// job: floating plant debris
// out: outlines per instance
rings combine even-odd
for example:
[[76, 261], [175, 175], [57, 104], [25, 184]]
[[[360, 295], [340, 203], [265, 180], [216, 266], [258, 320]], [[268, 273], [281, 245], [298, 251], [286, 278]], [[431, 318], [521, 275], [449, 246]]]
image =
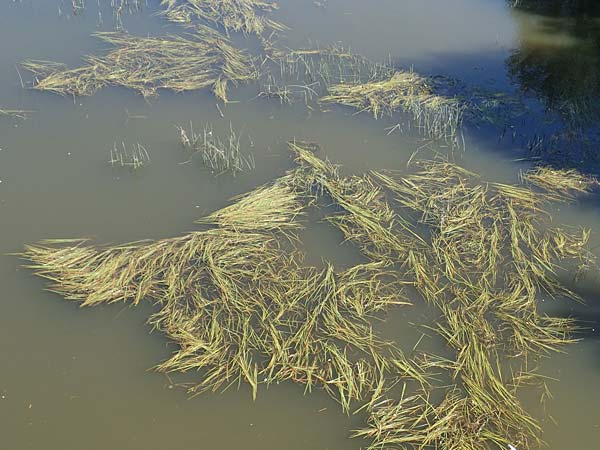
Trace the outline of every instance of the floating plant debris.
[[597, 178], [583, 174], [575, 169], [555, 169], [551, 167], [546, 167], [538, 167], [527, 172], [522, 175], [523, 180], [536, 186], [548, 192], [563, 197], [571, 198], [576, 194], [588, 193], [599, 185]]
[[350, 83], [357, 84], [388, 77], [394, 71], [383, 64], [373, 62], [339, 45], [326, 48], [313, 48], [284, 51], [273, 46], [271, 42], [263, 39], [263, 45], [266, 55], [261, 65], [261, 87], [260, 96], [271, 98], [277, 98], [283, 103], [292, 103], [301, 98], [306, 104], [314, 102], [327, 94], [330, 86], [340, 83]]
[[262, 35], [266, 31], [282, 31], [288, 28], [284, 25], [270, 19], [266, 15], [279, 8], [277, 4], [271, 1], [253, 0], [162, 0], [161, 4], [165, 7], [164, 14], [168, 20], [178, 23], [188, 24], [195, 20], [199, 20], [218, 25], [229, 31], [235, 31], [250, 34]]
[[[161, 309], [148, 320], [152, 325], [179, 344], [179, 350], [157, 368], [163, 372], [202, 370], [201, 380], [190, 390], [197, 392], [222, 388], [246, 380], [256, 397], [259, 384], [288, 380], [323, 388], [339, 401], [345, 412], [361, 401], [369, 417], [366, 425], [355, 434], [372, 440], [370, 448], [424, 448], [481, 450], [512, 447], [525, 448], [541, 444], [541, 427], [519, 402], [516, 388], [539, 377], [534, 369], [537, 359], [572, 342], [573, 320], [547, 316], [537, 311], [538, 294], [577, 298], [557, 277], [564, 261], [573, 260], [585, 267], [595, 262], [584, 247], [590, 232], [575, 233], [552, 226], [545, 206], [559, 197], [527, 187], [485, 182], [480, 177], [449, 161], [420, 161], [418, 172], [403, 176], [375, 172], [359, 176], [341, 176], [339, 168], [317, 154], [320, 147], [300, 142], [288, 143], [299, 166], [274, 182], [236, 199], [233, 204], [198, 221], [208, 229], [169, 239], [98, 248], [85, 241], [51, 241], [26, 248], [23, 254], [37, 274], [51, 280], [51, 290], [87, 306], [123, 301], [154, 300]], [[450, 358], [419, 352], [410, 360], [393, 344], [377, 337], [369, 320], [375, 313], [410, 303], [403, 288], [408, 284], [440, 313], [436, 324], [422, 324], [439, 333], [453, 354]], [[360, 248], [369, 261], [338, 272], [330, 263], [322, 269], [302, 265], [304, 258], [296, 244], [307, 206], [318, 205], [322, 198], [338, 209], [327, 219]], [[432, 372], [445, 373], [451, 384], [436, 382]], [[390, 388], [405, 381], [401, 395]], [[413, 380], [416, 392], [405, 392], [408, 382]]]
[[255, 162], [252, 154], [244, 155], [240, 150], [240, 136], [237, 135], [231, 124], [228, 138], [225, 143], [214, 133], [212, 124], [207, 124], [201, 133], [195, 133], [191, 124], [188, 132], [183, 127], [178, 127], [180, 134], [180, 141], [184, 147], [192, 152], [191, 158], [196, 154], [200, 155], [205, 166], [209, 168], [213, 173], [218, 174], [226, 172], [231, 172], [234, 176], [239, 172], [249, 171], [255, 169]]
[[373, 261], [389, 265], [407, 255], [407, 251], [420, 243], [421, 239], [411, 228], [410, 224], [397, 214], [385, 200], [383, 191], [371, 177], [339, 177], [337, 167], [321, 159], [314, 153], [312, 148], [301, 142], [290, 142], [289, 146], [300, 164], [300, 168], [296, 173], [296, 182], [304, 191], [322, 195], [326, 194], [347, 213], [329, 217], [327, 220], [340, 228], [348, 240], [356, 243]]
[[150, 318], [150, 323], [180, 345], [180, 350], [157, 368], [166, 372], [205, 369], [201, 381], [192, 388], [193, 392], [223, 388], [242, 380], [249, 383], [255, 397], [259, 384], [289, 379], [306, 385], [308, 390], [317, 385], [329, 391], [348, 411], [353, 400], [368, 399], [369, 394], [378, 393], [395, 378], [400, 368], [407, 372], [415, 370], [394, 346], [377, 338], [367, 320], [370, 314], [391, 304], [408, 304], [395, 277], [375, 263], [356, 266], [338, 273], [330, 264], [324, 270], [300, 266], [301, 255], [286, 248], [303, 214], [304, 197], [291, 186], [292, 176], [288, 175], [239, 199], [232, 205], [201, 220], [213, 228], [172, 239], [103, 248], [90, 247], [85, 241], [58, 241], [28, 247], [23, 256], [32, 261], [37, 273], [53, 281], [52, 290], [86, 306], [129, 300], [136, 304], [146, 297], [161, 305], [161, 310]]
[[175, 36], [157, 37], [138, 37], [126, 34], [111, 32], [95, 33], [96, 37], [114, 46], [113, 50], [103, 57], [89, 56], [85, 58], [87, 65], [74, 69], [66, 69], [62, 64], [40, 61], [28, 61], [22, 65], [36, 75], [35, 89], [70, 95], [91, 95], [106, 86], [121, 86], [133, 89], [147, 96], [156, 95], [158, 89], [167, 89], [179, 92], [211, 87], [217, 98], [227, 102], [227, 85], [250, 81], [255, 77], [251, 60], [245, 53], [233, 47], [227, 39], [219, 33], [206, 27], [197, 27], [195, 34], [189, 34], [184, 37]]
[[[520, 379], [537, 377], [531, 370], [540, 354], [561, 350], [563, 345], [575, 341], [570, 337], [575, 325], [571, 319], [549, 317], [538, 312], [537, 303], [539, 293], [578, 298], [559, 281], [560, 261], [575, 260], [583, 267], [591, 266], [593, 259], [584, 247], [590, 233], [585, 230], [578, 234], [551, 227], [543, 206], [557, 197], [534, 191], [526, 187], [488, 183], [453, 163], [438, 161], [421, 163], [421, 171], [399, 179], [388, 174], [372, 173], [352, 182], [339, 176], [337, 168], [292, 143], [301, 164], [309, 172], [313, 190], [329, 197], [342, 208], [330, 220], [373, 261], [387, 261], [400, 267], [404, 280], [410, 280], [422, 297], [439, 308], [441, 317], [435, 328], [457, 354], [454, 360], [431, 355], [421, 355], [420, 368], [447, 372], [454, 384], [447, 388], [442, 401], [434, 403], [430, 386], [402, 399], [386, 398], [371, 406], [368, 426], [356, 434], [373, 440], [371, 448], [420, 448], [462, 449], [527, 448], [541, 443], [539, 425], [521, 405], [515, 391]], [[405, 211], [404, 220], [398, 221], [396, 212], [376, 195], [369, 197], [370, 187], [357, 196], [361, 184], [384, 186], [396, 205]], [[388, 206], [383, 209], [372, 206], [373, 202]], [[390, 211], [376, 215], [371, 211]]]
[[401, 110], [412, 115], [418, 127], [423, 129], [425, 133], [434, 137], [447, 138], [455, 137], [461, 124], [463, 108], [458, 100], [454, 98], [437, 95], [428, 83], [428, 79], [410, 71], [396, 71], [390, 78], [359, 84], [342, 83], [330, 86], [328, 95], [319, 100], [324, 103], [336, 103], [372, 113], [376, 119], [384, 114], [391, 115], [394, 111]]

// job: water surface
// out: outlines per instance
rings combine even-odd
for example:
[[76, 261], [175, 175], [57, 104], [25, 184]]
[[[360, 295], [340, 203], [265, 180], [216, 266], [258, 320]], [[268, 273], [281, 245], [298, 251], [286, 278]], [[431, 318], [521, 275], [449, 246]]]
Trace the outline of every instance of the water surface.
[[[23, 89], [16, 65], [27, 59], [45, 59], [77, 65], [82, 55], [101, 52], [103, 46], [90, 36], [96, 29], [113, 30], [109, 1], [99, 0], [103, 23], [99, 24], [97, 2], [89, 2], [85, 13], [73, 17], [69, 3], [56, 0], [4, 1], [0, 6], [0, 107], [34, 110], [27, 120], [0, 117], [0, 278], [3, 284], [0, 305], [0, 449], [68, 449], [187, 450], [194, 448], [322, 450], [357, 449], [366, 443], [349, 439], [349, 431], [362, 425], [362, 416], [343, 416], [337, 404], [321, 391], [304, 395], [302, 387], [286, 383], [262, 390], [254, 403], [247, 387], [190, 398], [166, 377], [148, 370], [171, 354], [174, 347], [144, 324], [152, 305], [130, 308], [122, 304], [85, 310], [43, 290], [46, 283], [22, 268], [13, 253], [40, 239], [85, 236], [104, 244], [178, 235], [194, 228], [192, 221], [227, 204], [228, 199], [275, 178], [294, 166], [284, 144], [293, 137], [318, 142], [331, 160], [359, 173], [371, 169], [404, 169], [411, 155], [421, 147], [447, 151], [442, 144], [430, 144], [416, 133], [386, 133], [398, 118], [375, 119], [344, 108], [310, 112], [302, 105], [287, 106], [257, 98], [254, 86], [232, 91], [230, 97], [239, 101], [224, 108], [222, 119], [209, 92], [165, 93], [148, 101], [131, 91], [108, 87], [92, 97], [74, 99]], [[598, 50], [600, 27], [598, 8], [549, 8], [528, 1], [517, 11], [502, 1], [448, 0], [329, 0], [320, 8], [311, 1], [282, 0], [275, 18], [292, 27], [281, 43], [291, 48], [342, 43], [367, 57], [426, 74], [454, 77], [473, 87], [519, 96], [530, 108], [527, 115], [503, 126], [466, 126], [462, 163], [491, 180], [516, 182], [519, 171], [532, 165], [531, 141], [543, 139], [533, 156], [596, 173], [594, 156], [575, 139], [552, 141], [549, 136], [568, 132], [594, 138], [594, 109], [600, 90]], [[600, 440], [600, 361], [598, 281], [592, 274], [582, 289], [589, 306], [555, 305], [560, 314], [576, 314], [590, 326], [580, 343], [544, 362], [544, 371], [560, 380], [550, 383], [556, 397], [549, 404], [543, 434], [551, 450], [590, 450]], [[174, 125], [193, 122], [199, 127], [210, 121], [218, 132], [226, 132], [231, 124], [241, 132], [243, 147], [255, 154], [257, 170], [235, 177], [214, 177], [195, 160], [188, 165]], [[341, 235], [318, 221], [317, 213], [302, 238], [311, 263], [329, 259], [339, 265], [355, 264], [358, 252], [341, 243]], [[600, 213], [594, 198], [560, 210], [555, 220], [593, 228], [592, 247], [600, 254]], [[108, 165], [109, 150], [118, 142], [144, 143], [152, 163], [135, 173]], [[143, 11], [122, 18], [126, 31], [138, 34], [162, 34], [179, 30], [155, 15], [159, 2], [151, 0]], [[382, 328], [409, 350], [421, 334], [408, 324], [410, 317], [418, 317], [423, 307], [417, 304], [411, 311], [393, 311]]]

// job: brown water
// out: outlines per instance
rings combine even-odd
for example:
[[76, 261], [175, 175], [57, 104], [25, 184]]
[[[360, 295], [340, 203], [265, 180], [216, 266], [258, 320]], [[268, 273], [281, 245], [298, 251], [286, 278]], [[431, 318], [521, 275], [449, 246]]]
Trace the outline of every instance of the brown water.
[[[144, 324], [152, 306], [130, 307], [119, 305], [83, 310], [44, 290], [45, 283], [20, 266], [13, 253], [40, 239], [87, 236], [102, 244], [178, 235], [193, 228], [193, 220], [226, 204], [229, 198], [277, 177], [293, 165], [284, 144], [293, 137], [318, 141], [330, 158], [355, 171], [384, 168], [403, 169], [411, 155], [426, 142], [415, 133], [386, 135], [397, 119], [376, 120], [343, 108], [309, 114], [301, 104], [293, 107], [254, 98], [255, 87], [230, 92], [240, 102], [227, 106], [221, 119], [211, 93], [197, 92], [180, 95], [165, 92], [148, 103], [135, 93], [121, 89], [105, 89], [91, 98], [72, 99], [23, 89], [15, 65], [29, 58], [77, 64], [81, 55], [100, 51], [100, 45], [89, 35], [98, 27], [98, 6], [91, 0], [84, 15], [71, 16], [69, 3], [56, 0], [4, 0], [0, 5], [0, 108], [18, 108], [36, 111], [25, 121], [0, 116], [0, 274], [2, 289], [0, 305], [0, 449], [70, 449], [187, 450], [196, 448], [322, 450], [356, 449], [365, 443], [347, 438], [350, 430], [360, 426], [362, 417], [343, 415], [335, 402], [319, 390], [305, 396], [301, 387], [286, 383], [262, 390], [254, 403], [246, 386], [190, 399], [184, 390], [173, 387], [169, 378], [147, 370], [168, 356], [174, 347]], [[542, 126], [548, 115], [539, 113], [556, 102], [579, 95], [596, 99], [598, 84], [598, 21], [591, 10], [582, 26], [575, 17], [558, 18], [553, 10], [513, 11], [502, 1], [464, 0], [328, 0], [322, 9], [309, 0], [282, 0], [276, 18], [292, 27], [284, 42], [290, 47], [341, 42], [375, 60], [390, 59], [395, 65], [432, 75], [448, 75], [487, 89], [526, 93], [533, 108], [527, 123]], [[590, 328], [580, 343], [544, 362], [545, 373], [560, 380], [550, 383], [555, 396], [546, 411], [557, 421], [544, 420], [543, 425], [550, 450], [590, 450], [600, 443], [600, 329], [599, 277], [592, 274], [582, 288], [588, 306], [555, 305], [560, 314], [577, 314]], [[226, 132], [231, 124], [242, 134], [242, 147], [255, 153], [257, 170], [247, 174], [214, 178], [196, 161], [186, 164], [174, 125], [193, 121], [197, 128], [210, 121], [218, 132]], [[516, 160], [528, 155], [518, 141], [498, 140], [499, 128], [466, 128], [463, 163], [491, 179], [511, 182], [532, 163]], [[342, 266], [358, 259], [355, 249], [340, 243], [340, 235], [316, 220], [302, 236], [311, 262], [329, 259]], [[592, 245], [600, 255], [600, 209], [595, 198], [561, 210], [555, 220], [593, 228]], [[107, 164], [113, 142], [142, 143], [150, 154], [151, 165], [133, 173]], [[393, 312], [384, 326], [385, 332], [410, 350], [421, 334], [406, 322], [421, 311], [418, 304], [410, 311]], [[158, 2], [154, 1], [143, 11], [122, 19], [128, 32], [143, 34], [178, 30], [154, 15]], [[114, 28], [108, 0], [99, 0], [104, 29]], [[566, 92], [560, 83], [580, 87]]]

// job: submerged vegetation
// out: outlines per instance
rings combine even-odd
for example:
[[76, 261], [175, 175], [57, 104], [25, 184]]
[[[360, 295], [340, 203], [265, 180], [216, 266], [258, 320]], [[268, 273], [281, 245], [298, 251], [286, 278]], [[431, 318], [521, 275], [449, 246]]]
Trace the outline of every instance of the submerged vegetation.
[[[110, 0], [110, 2], [106, 1], [106, 3], [109, 3], [115, 29], [119, 30], [123, 30], [123, 17], [128, 14], [133, 14], [142, 10], [147, 6], [147, 0]], [[69, 3], [73, 15], [75, 16], [83, 14], [87, 7], [89, 0], [61, 0], [61, 4], [58, 9], [60, 15], [65, 14], [63, 10], [67, 8]], [[97, 0], [96, 2], [98, 17], [97, 25], [100, 27], [104, 24], [101, 1]]]
[[[220, 389], [245, 380], [256, 397], [259, 385], [286, 380], [326, 389], [348, 413], [359, 401], [368, 414], [368, 424], [355, 434], [373, 440], [370, 448], [459, 449], [529, 448], [541, 443], [539, 424], [518, 401], [517, 388], [527, 382], [546, 386], [535, 370], [537, 358], [571, 343], [574, 323], [569, 319], [546, 316], [538, 311], [539, 295], [577, 297], [558, 280], [563, 261], [576, 261], [582, 271], [594, 262], [585, 248], [588, 231], [572, 232], [551, 226], [543, 207], [558, 196], [521, 187], [488, 182], [448, 161], [422, 161], [417, 172], [401, 178], [387, 172], [341, 177], [339, 168], [316, 155], [319, 146], [290, 142], [298, 167], [275, 181], [241, 197], [231, 205], [198, 221], [206, 229], [171, 239], [98, 248], [85, 241], [51, 241], [27, 248], [23, 254], [37, 274], [52, 280], [51, 290], [87, 306], [123, 301], [153, 300], [161, 308], [148, 322], [179, 344], [179, 350], [156, 368], [162, 371], [200, 371], [200, 381], [191, 388], [192, 392]], [[438, 322], [430, 327], [445, 340], [454, 357], [420, 353], [408, 360], [395, 344], [378, 338], [371, 325], [370, 318], [395, 306], [410, 304], [407, 285], [440, 312]], [[341, 271], [328, 264], [322, 269], [304, 266], [302, 253], [296, 245], [307, 206], [333, 203], [338, 210], [327, 219], [366, 255], [368, 262]], [[451, 384], [435, 381], [444, 372]], [[404, 382], [401, 394], [391, 388]]]
[[206, 27], [198, 27], [193, 34], [189, 34], [184, 37], [175, 36], [159, 37], [138, 37], [120, 33], [108, 32], [96, 33], [95, 36], [116, 48], [103, 57], [89, 56], [85, 58], [87, 64], [77, 69], [67, 69], [59, 64], [41, 61], [31, 61], [24, 63], [23, 67], [34, 73], [36, 77], [35, 89], [70, 95], [91, 95], [105, 86], [120, 86], [133, 89], [147, 96], [156, 95], [158, 89], [167, 89], [180, 92], [210, 87], [218, 98], [226, 102], [228, 85], [251, 80], [255, 77], [250, 58], [243, 52], [233, 47], [227, 39], [219, 33]]
[[[400, 112], [408, 115], [409, 125], [413, 124], [422, 134], [435, 139], [443, 139], [457, 143], [463, 121], [467, 121], [477, 126], [489, 124], [506, 128], [528, 110], [520, 98], [468, 85], [451, 77], [422, 75], [410, 70], [399, 70], [390, 63], [373, 62], [339, 45], [326, 48], [312, 48], [284, 51], [272, 46], [268, 41], [264, 45], [266, 54], [258, 66], [261, 72], [259, 97], [278, 99], [283, 105], [303, 101], [310, 109], [327, 106], [335, 103], [355, 108], [359, 112], [367, 112], [378, 118]], [[398, 124], [390, 130], [403, 129], [402, 125]]]
[[31, 112], [31, 111], [22, 110], [10, 109], [6, 109], [0, 108], [0, 117], [4, 116], [7, 117], [11, 117], [15, 118], [24, 119], [28, 117]]
[[331, 86], [340, 83], [362, 83], [387, 77], [393, 70], [385, 64], [373, 62], [340, 45], [323, 48], [310, 48], [286, 51], [276, 47], [269, 41], [263, 41], [265, 54], [259, 65], [261, 73], [259, 97], [278, 99], [283, 104], [291, 104], [301, 100], [311, 109], [317, 107], [317, 99], [327, 95]]
[[203, 164], [210, 169], [212, 173], [219, 174], [226, 172], [231, 172], [234, 176], [239, 172], [251, 170], [255, 169], [255, 161], [252, 154], [245, 156], [240, 150], [240, 136], [236, 134], [231, 124], [228, 139], [224, 143], [213, 131], [213, 125], [207, 124], [201, 133], [194, 132], [193, 126], [190, 122], [190, 128], [188, 132], [183, 127], [177, 127], [180, 133], [180, 141], [184, 148], [192, 152], [191, 158], [198, 153], [202, 158]]
[[116, 166], [133, 170], [137, 170], [150, 164], [150, 157], [146, 149], [142, 144], [138, 143], [133, 144], [129, 150], [123, 141], [120, 146], [115, 142], [113, 147], [110, 151], [110, 156], [109, 163], [114, 167]]
[[[131, 13], [138, 11], [144, 8], [147, 4], [147, 0], [110, 0], [110, 7], [114, 10], [116, 14], [120, 15], [126, 12]], [[87, 5], [85, 0], [70, 0], [71, 8], [74, 15], [80, 14], [85, 10]], [[69, 0], [62, 0], [60, 3], [65, 2], [69, 3]], [[59, 5], [59, 13], [63, 10]], [[98, 6], [100, 3], [98, 0]]]

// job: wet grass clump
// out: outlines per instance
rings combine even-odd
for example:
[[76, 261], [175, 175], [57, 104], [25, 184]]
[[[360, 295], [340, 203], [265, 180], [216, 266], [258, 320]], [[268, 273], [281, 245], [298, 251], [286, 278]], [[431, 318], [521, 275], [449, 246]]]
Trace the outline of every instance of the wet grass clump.
[[190, 392], [221, 389], [243, 381], [250, 384], [254, 398], [260, 384], [291, 380], [305, 385], [307, 390], [318, 386], [329, 392], [347, 412], [352, 402], [359, 400], [373, 401], [386, 385], [398, 377], [399, 368], [411, 368], [399, 350], [375, 336], [368, 319], [374, 313], [390, 305], [408, 304], [395, 276], [375, 264], [365, 264], [338, 272], [329, 264], [323, 269], [302, 266], [302, 255], [290, 247], [301, 224], [305, 205], [311, 201], [294, 187], [292, 174], [240, 198], [232, 205], [200, 220], [209, 230], [194, 232], [177, 238], [96, 249], [84, 241], [52, 241], [28, 247], [24, 254], [38, 274], [52, 280], [51, 290], [87, 306], [124, 301], [138, 303], [145, 299], [155, 302], [161, 309], [148, 320], [152, 325], [179, 344], [180, 349], [158, 367], [161, 372], [199, 371], [199, 381]]
[[429, 84], [428, 79], [410, 71], [396, 71], [391, 77], [360, 84], [352, 84], [344, 83], [330, 86], [328, 95], [319, 100], [324, 103], [336, 103], [372, 113], [375, 119], [385, 114], [391, 115], [396, 111], [402, 111], [412, 115], [418, 127], [422, 129], [428, 135], [438, 138], [453, 138], [457, 135], [462, 119], [463, 108], [457, 99], [436, 94]]
[[62, 65], [50, 62], [34, 61], [25, 62], [22, 66], [36, 75], [35, 89], [67, 95], [85, 96], [94, 94], [100, 89], [107, 86], [120, 86], [136, 90], [145, 96], [154, 96], [160, 88], [181, 92], [211, 87], [216, 97], [226, 102], [228, 85], [240, 82], [247, 82], [255, 78], [251, 59], [243, 52], [233, 47], [227, 39], [217, 32], [205, 27], [198, 27], [195, 33], [181, 37], [177, 36], [155, 37], [138, 37], [126, 34], [111, 32], [96, 33], [95, 36], [114, 47], [106, 56], [89, 56], [85, 58], [87, 65], [74, 69], [67, 69]]
[[228, 31], [234, 31], [249, 34], [261, 35], [267, 31], [282, 31], [288, 29], [284, 25], [267, 17], [267, 15], [277, 9], [278, 5], [272, 1], [250, 0], [162, 0], [161, 4], [165, 9], [163, 13], [169, 21], [185, 24], [198, 20], [219, 26]]
[[275, 47], [269, 39], [262, 39], [265, 56], [261, 63], [260, 96], [279, 99], [281, 103], [289, 104], [300, 100], [309, 106], [328, 93], [329, 88], [333, 85], [341, 83], [349, 83], [358, 84], [389, 76], [393, 71], [384, 64], [376, 63], [365, 58], [340, 45], [323, 48], [308, 48], [285, 51]]
[[524, 380], [542, 387], [542, 399], [548, 399], [548, 392], [543, 377], [536, 373], [536, 363], [542, 355], [562, 350], [564, 345], [576, 341], [572, 336], [576, 324], [570, 319], [547, 316], [538, 311], [538, 302], [541, 296], [579, 298], [560, 282], [559, 274], [564, 271], [562, 262], [575, 261], [583, 271], [595, 262], [585, 248], [589, 231], [574, 232], [552, 226], [544, 207], [558, 197], [525, 187], [486, 182], [458, 165], [445, 161], [424, 161], [414, 175], [398, 177], [392, 174], [374, 173], [357, 178], [340, 176], [336, 167], [299, 146], [293, 146], [306, 173], [303, 179], [312, 185], [312, 190], [331, 199], [341, 210], [329, 219], [342, 230], [347, 239], [356, 243], [370, 260], [382, 262], [386, 267], [397, 267], [404, 281], [411, 284], [424, 300], [437, 307], [441, 317], [431, 329], [437, 332], [454, 352], [454, 358], [425, 354], [415, 357], [421, 370], [447, 375], [451, 385], [426, 386], [409, 395], [382, 397], [381, 401], [370, 405], [368, 424], [355, 435], [372, 439], [371, 449], [391, 448], [488, 449], [515, 447], [528, 448], [542, 444], [540, 425], [519, 402], [518, 391]]
[[575, 169], [557, 169], [546, 166], [541, 166], [526, 172], [521, 176], [524, 181], [536, 186], [551, 194], [553, 194], [560, 198], [573, 199], [575, 195], [589, 193], [598, 186], [598, 179], [584, 174]]

